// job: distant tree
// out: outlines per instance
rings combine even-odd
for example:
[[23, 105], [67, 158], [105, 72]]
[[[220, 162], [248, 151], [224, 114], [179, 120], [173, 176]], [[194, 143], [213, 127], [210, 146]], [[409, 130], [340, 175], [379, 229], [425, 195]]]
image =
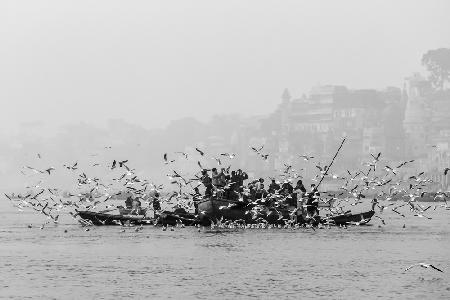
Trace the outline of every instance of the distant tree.
[[430, 50], [422, 56], [422, 63], [427, 69], [430, 73], [430, 80], [433, 86], [437, 89], [443, 90], [444, 82], [450, 80], [450, 48], [438, 48], [440, 49]]

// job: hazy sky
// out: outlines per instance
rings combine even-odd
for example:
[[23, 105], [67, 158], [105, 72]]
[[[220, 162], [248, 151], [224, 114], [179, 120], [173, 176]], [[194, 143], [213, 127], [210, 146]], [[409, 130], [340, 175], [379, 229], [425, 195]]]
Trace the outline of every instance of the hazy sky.
[[4, 1], [0, 2], [0, 75], [1, 129], [6, 131], [22, 122], [45, 120], [50, 126], [81, 120], [101, 125], [107, 119], [120, 117], [148, 128], [164, 126], [172, 119], [189, 116], [205, 119], [216, 113], [240, 112], [246, 115], [263, 114], [274, 110], [285, 87], [289, 87], [294, 97], [309, 92], [312, 86], [319, 84], [342, 84], [352, 88], [382, 88], [389, 85], [401, 86], [404, 77], [415, 71], [421, 71], [420, 56], [427, 50], [440, 47], [450, 47], [450, 1], [333, 1], [211, 1], [114, 1], [110, 0], [98, 1]]

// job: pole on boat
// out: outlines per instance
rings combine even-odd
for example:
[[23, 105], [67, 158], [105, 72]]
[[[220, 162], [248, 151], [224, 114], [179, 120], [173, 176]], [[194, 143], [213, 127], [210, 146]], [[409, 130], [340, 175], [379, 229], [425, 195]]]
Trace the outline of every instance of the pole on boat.
[[346, 138], [344, 138], [341, 143], [331, 162], [326, 168], [325, 172], [322, 176], [321, 180], [319, 182], [316, 187], [316, 190], [318, 190], [318, 188], [327, 174], [331, 167], [334, 162], [335, 159], [343, 146], [343, 145], [346, 140]]

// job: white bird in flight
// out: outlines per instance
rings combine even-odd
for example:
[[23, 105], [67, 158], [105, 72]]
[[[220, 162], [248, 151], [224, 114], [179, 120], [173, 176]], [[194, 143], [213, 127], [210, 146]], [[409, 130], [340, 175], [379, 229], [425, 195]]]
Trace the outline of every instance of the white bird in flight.
[[440, 272], [444, 272], [442, 270], [436, 267], [431, 264], [423, 263], [416, 263], [418, 264], [414, 264], [410, 266], [404, 270], [405, 272], [414, 267], [419, 266], [423, 268], [431, 268], [436, 270]]

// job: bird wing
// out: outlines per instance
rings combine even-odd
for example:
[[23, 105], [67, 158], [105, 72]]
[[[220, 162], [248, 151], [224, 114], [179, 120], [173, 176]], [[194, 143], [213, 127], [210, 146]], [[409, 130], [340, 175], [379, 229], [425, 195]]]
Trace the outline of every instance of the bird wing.
[[405, 269], [404, 272], [405, 272], [414, 267], [420, 265], [418, 264], [414, 264], [410, 266]]
[[442, 270], [430, 264], [429, 267], [430, 267], [440, 272], [444, 272]]

